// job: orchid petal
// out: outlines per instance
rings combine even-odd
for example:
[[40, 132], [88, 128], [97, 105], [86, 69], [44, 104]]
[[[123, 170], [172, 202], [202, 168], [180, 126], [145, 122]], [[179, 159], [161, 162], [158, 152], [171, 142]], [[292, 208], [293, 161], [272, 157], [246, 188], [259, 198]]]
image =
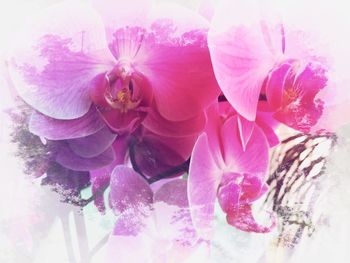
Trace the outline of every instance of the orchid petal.
[[[212, 25], [209, 32], [208, 41], [214, 69], [217, 80], [223, 92], [227, 99], [238, 112], [241, 115], [249, 121], [255, 121], [258, 100], [262, 85], [267, 74], [274, 64], [274, 58], [271, 51], [266, 44], [267, 33], [261, 33], [259, 6], [251, 0], [245, 1], [240, 1], [223, 1], [222, 5], [218, 7], [212, 21]], [[231, 13], [234, 9], [234, 15]]]
[[23, 39], [19, 39], [13, 52], [14, 56], [10, 62], [10, 73], [18, 93], [27, 103], [40, 112], [50, 117], [60, 119], [75, 119], [81, 117], [88, 112], [91, 104], [89, 96], [89, 85], [94, 76], [107, 70], [113, 62], [113, 58], [109, 51], [105, 40], [103, 24], [95, 11], [87, 4], [77, 1], [66, 1], [51, 7], [36, 15], [33, 21], [29, 23], [24, 31]]
[[106, 127], [96, 133], [85, 137], [68, 140], [67, 141], [71, 150], [78, 155], [85, 158], [89, 158], [94, 157], [104, 152], [107, 148], [111, 146], [117, 135], [113, 133]]
[[165, 184], [155, 193], [154, 198], [154, 202], [163, 202], [169, 205], [173, 205], [182, 208], [184, 208], [188, 207], [187, 188], [187, 181], [183, 179], [175, 179]]
[[150, 187], [146, 181], [137, 173], [132, 169], [122, 165], [118, 165], [120, 166], [116, 166], [112, 173], [110, 185], [111, 189], [109, 198], [111, 207], [116, 214], [127, 212], [134, 213], [139, 213], [146, 212], [148, 206], [152, 204], [153, 198], [153, 193]]
[[70, 169], [77, 171], [88, 171], [97, 169], [108, 165], [114, 161], [115, 157], [115, 153], [111, 147], [99, 155], [91, 158], [87, 158], [81, 157], [77, 155], [70, 149], [68, 145], [63, 145], [58, 151], [56, 157], [56, 161], [63, 166]]
[[219, 91], [213, 71], [206, 41], [206, 34], [207, 22], [197, 14], [183, 8], [178, 7], [174, 5], [162, 6], [153, 13], [154, 21], [151, 28], [154, 37], [149, 36], [144, 39], [143, 48], [136, 57], [135, 69], [147, 77], [154, 91], [154, 98], [160, 114], [165, 118], [172, 121], [182, 121], [194, 117], [213, 101], [214, 101], [219, 93]]
[[71, 139], [83, 137], [91, 135], [97, 132], [102, 129], [105, 125], [96, 111], [94, 107], [91, 107], [89, 111], [86, 114], [79, 118], [71, 120], [60, 120], [51, 118], [40, 113], [36, 111], [32, 113], [29, 123], [29, 128], [30, 132], [36, 135], [44, 137], [50, 140], [56, 140]]
[[158, 134], [162, 136], [175, 137], [191, 136], [196, 135], [203, 130], [206, 122], [205, 116], [203, 112], [200, 113], [196, 116], [188, 120], [176, 122], [172, 122], [165, 119], [155, 110], [151, 110], [147, 115], [147, 116], [143, 122], [142, 125], [150, 131], [154, 133]]

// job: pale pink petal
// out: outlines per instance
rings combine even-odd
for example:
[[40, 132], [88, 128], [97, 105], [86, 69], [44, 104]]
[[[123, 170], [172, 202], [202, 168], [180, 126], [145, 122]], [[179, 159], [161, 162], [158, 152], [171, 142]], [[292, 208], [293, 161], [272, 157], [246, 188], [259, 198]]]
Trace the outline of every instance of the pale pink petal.
[[104, 152], [107, 148], [111, 146], [115, 139], [117, 135], [113, 133], [106, 126], [95, 134], [93, 134], [85, 137], [68, 140], [67, 141], [71, 150], [78, 155], [82, 157], [89, 158], [94, 157]]
[[88, 136], [93, 134], [97, 132], [102, 129], [105, 125], [97, 112], [94, 107], [91, 107], [89, 111], [83, 116], [79, 118], [71, 120], [60, 120], [51, 118], [42, 114], [38, 112], [34, 111], [30, 119], [29, 124], [29, 129], [33, 134], [44, 137], [50, 140], [58, 140], [78, 138]]
[[116, 214], [127, 212], [134, 213], [132, 212], [139, 213], [146, 212], [148, 206], [152, 204], [153, 198], [153, 193], [148, 183], [136, 172], [132, 169], [126, 166], [121, 165], [115, 167], [112, 173], [110, 185], [111, 189], [109, 197], [110, 205]]
[[207, 109], [207, 121], [205, 131], [208, 137], [208, 141], [210, 149], [213, 158], [219, 167], [225, 167], [224, 156], [223, 157], [224, 152], [221, 135], [221, 131], [222, 121], [221, 116], [225, 116], [224, 111], [228, 110], [228, 106], [231, 110], [232, 107], [227, 103], [221, 107], [223, 103], [215, 103]]
[[238, 124], [237, 117], [233, 116], [227, 120], [224, 124], [222, 129], [222, 133], [224, 152], [224, 156], [226, 164], [232, 172], [243, 173], [253, 173], [259, 176], [264, 177], [268, 169], [269, 156], [268, 153], [269, 146], [265, 136], [259, 127], [256, 124], [255, 126], [250, 139], [244, 152], [239, 138]]
[[89, 93], [90, 81], [99, 73], [106, 71], [114, 60], [109, 51], [105, 40], [103, 24], [95, 11], [87, 4], [77, 1], [66, 1], [53, 6], [35, 15], [25, 28], [22, 38], [17, 40], [13, 52], [13, 56], [10, 62], [10, 71], [15, 87], [20, 95], [27, 103], [40, 112], [53, 118], [62, 119], [73, 119], [81, 117], [88, 112], [91, 104]]
[[210, 239], [212, 235], [214, 212], [214, 208], [218, 186], [221, 179], [222, 173], [217, 166], [211, 155], [211, 152], [208, 143], [208, 139], [206, 134], [202, 134], [197, 141], [192, 154], [189, 172], [188, 183], [188, 193], [189, 205], [191, 210], [191, 214], [194, 226], [201, 238]]
[[242, 116], [251, 121], [255, 121], [258, 100], [264, 79], [274, 64], [273, 49], [273, 41], [269, 41], [269, 32], [265, 32], [260, 18], [259, 5], [252, 0], [244, 1], [232, 0], [234, 1], [224, 1], [222, 5], [218, 8], [213, 18], [208, 38], [209, 46], [215, 74], [219, 84], [223, 92], [227, 99], [238, 112]]

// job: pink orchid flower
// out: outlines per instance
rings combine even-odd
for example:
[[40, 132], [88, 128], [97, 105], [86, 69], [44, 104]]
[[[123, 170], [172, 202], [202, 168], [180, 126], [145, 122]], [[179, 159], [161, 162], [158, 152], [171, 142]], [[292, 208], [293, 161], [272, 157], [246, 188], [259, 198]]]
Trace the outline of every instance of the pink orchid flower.
[[[249, 121], [255, 121], [259, 98], [267, 102], [267, 107], [263, 110], [272, 112], [275, 119], [297, 130], [304, 132], [317, 131], [322, 129], [331, 130], [349, 120], [343, 114], [350, 112], [346, 104], [349, 100], [346, 90], [350, 83], [346, 61], [349, 62], [348, 41], [343, 37], [349, 33], [349, 21], [343, 10], [344, 6], [339, 0], [328, 4], [324, 1], [275, 1], [271, 0], [266, 1], [250, 0], [245, 1], [231, 0], [223, 0], [216, 10], [211, 22], [211, 26], [208, 36], [208, 41], [214, 69], [219, 84], [227, 99], [237, 111], [241, 115]], [[333, 112], [333, 117], [329, 115]]]
[[207, 249], [206, 243], [203, 243], [196, 234], [192, 224], [188, 206], [188, 202], [186, 193], [187, 185], [186, 180], [180, 179], [176, 179], [161, 186], [158, 190], [154, 192], [143, 178], [130, 168], [123, 166], [117, 166], [112, 173], [111, 183], [110, 202], [114, 212], [118, 215], [115, 227], [108, 241], [108, 262], [113, 262], [117, 257], [119, 262], [187, 262], [190, 255], [200, 249], [205, 253]]
[[78, 1], [65, 1], [50, 8], [37, 15], [28, 25], [22, 39], [18, 41], [18, 46], [12, 51], [15, 55], [10, 62], [10, 72], [19, 95], [31, 106], [44, 115], [59, 120], [74, 120], [79, 119], [89, 127], [91, 119], [88, 115], [94, 114], [97, 110], [110, 128], [117, 132], [133, 130], [145, 117], [149, 108], [154, 106], [164, 118], [173, 121], [181, 121], [195, 117], [210, 103], [217, 97], [218, 89], [212, 67], [206, 40], [207, 22], [198, 15], [186, 9], [173, 5], [156, 5], [150, 0], [133, 0], [129, 1], [113, 0], [93, 0], [92, 5]]
[[191, 158], [188, 181], [188, 191], [189, 201], [193, 223], [202, 238], [210, 239], [213, 231], [214, 205], [217, 198], [222, 209], [226, 214], [227, 222], [231, 225], [244, 231], [261, 232], [269, 232], [273, 226], [268, 227], [260, 226], [254, 219], [251, 208], [253, 202], [266, 192], [267, 186], [264, 181], [267, 174], [269, 157], [268, 154], [269, 145], [262, 129], [255, 123], [249, 140], [244, 151], [241, 141], [239, 129], [239, 115], [226, 115], [225, 112], [220, 112], [218, 105], [213, 105], [208, 111], [208, 123], [205, 132], [201, 135], [195, 144]]

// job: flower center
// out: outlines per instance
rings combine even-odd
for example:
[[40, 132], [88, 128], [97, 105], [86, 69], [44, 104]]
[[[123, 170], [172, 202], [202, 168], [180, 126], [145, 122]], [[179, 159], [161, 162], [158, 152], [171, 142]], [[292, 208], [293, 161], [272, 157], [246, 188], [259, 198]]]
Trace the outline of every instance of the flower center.
[[105, 98], [108, 103], [111, 107], [115, 109], [119, 109], [122, 113], [126, 113], [129, 110], [135, 109], [139, 104], [141, 102], [141, 98], [138, 98], [135, 93], [134, 86], [134, 82], [132, 78], [132, 69], [130, 65], [122, 63], [124, 64], [118, 64], [111, 72], [107, 73], [105, 77], [106, 77], [108, 84], [105, 91]]

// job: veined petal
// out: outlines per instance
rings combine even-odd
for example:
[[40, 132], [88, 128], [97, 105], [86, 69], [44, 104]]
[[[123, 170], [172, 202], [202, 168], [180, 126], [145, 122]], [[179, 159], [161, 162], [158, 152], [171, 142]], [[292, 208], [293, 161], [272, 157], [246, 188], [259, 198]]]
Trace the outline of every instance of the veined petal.
[[237, 111], [241, 115], [249, 121], [255, 121], [258, 100], [264, 79], [274, 64], [274, 44], [270, 37], [268, 30], [264, 30], [264, 25], [261, 20], [259, 9], [259, 5], [252, 0], [246, 1], [224, 1], [217, 10], [213, 18], [208, 38], [209, 47], [216, 77], [221, 88], [227, 99]]
[[160, 114], [165, 118], [172, 121], [180, 121], [192, 118], [195, 116], [216, 99], [219, 91], [212, 67], [206, 39], [207, 22], [197, 14], [183, 8], [178, 7], [174, 5], [163, 6], [155, 11], [153, 15], [154, 20], [150, 28], [152, 33], [143, 40], [143, 46], [136, 58], [135, 69], [147, 77], [154, 91], [154, 98]]
[[188, 183], [188, 196], [191, 215], [195, 229], [196, 229], [200, 237], [206, 239], [210, 239], [212, 235], [214, 212], [214, 208], [218, 186], [222, 176], [222, 171], [217, 167], [215, 162], [213, 159], [208, 143], [208, 138], [206, 134], [202, 134], [196, 142], [192, 155], [189, 172]]
[[17, 45], [12, 52], [13, 56], [10, 61], [10, 73], [18, 93], [27, 103], [40, 112], [50, 117], [60, 119], [73, 119], [81, 117], [88, 112], [91, 104], [89, 93], [90, 81], [99, 73], [106, 71], [113, 62], [113, 58], [109, 51], [105, 40], [103, 24], [95, 11], [88, 5], [78, 1], [66, 1], [44, 10], [35, 16], [25, 29], [22, 38], [17, 40]]
[[33, 134], [44, 137], [50, 140], [56, 140], [71, 139], [83, 137], [91, 135], [97, 132], [102, 129], [105, 125], [97, 112], [94, 107], [91, 107], [89, 111], [86, 114], [79, 118], [71, 120], [62, 120], [54, 119], [50, 117], [44, 115], [36, 111], [32, 113], [29, 123], [29, 129]]

